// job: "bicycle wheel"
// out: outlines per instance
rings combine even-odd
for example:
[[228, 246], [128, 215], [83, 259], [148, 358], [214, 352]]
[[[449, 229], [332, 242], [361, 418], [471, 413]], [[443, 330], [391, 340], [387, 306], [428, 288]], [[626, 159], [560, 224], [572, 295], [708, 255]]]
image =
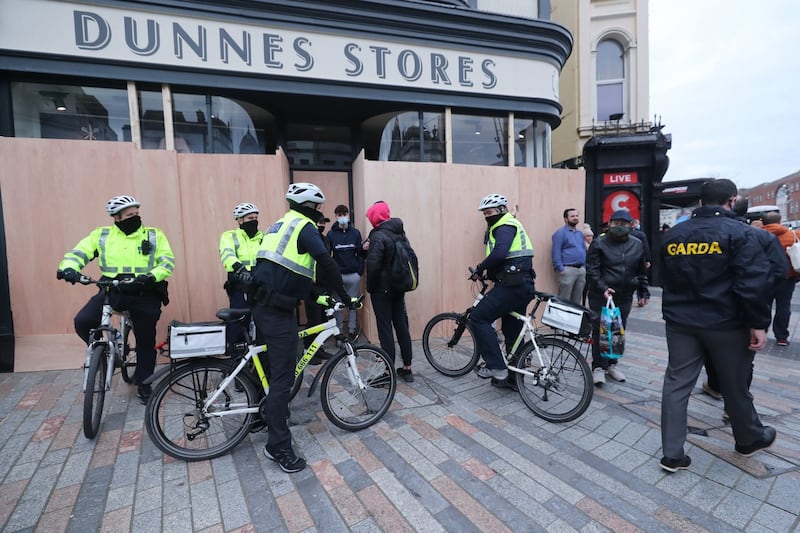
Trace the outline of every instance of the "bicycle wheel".
[[593, 393], [593, 383], [589, 365], [574, 346], [560, 339], [536, 337], [536, 341], [545, 366], [549, 365], [546, 374], [532, 343], [527, 343], [519, 354], [518, 368], [534, 373], [535, 377], [515, 372], [518, 390], [525, 404], [538, 416], [550, 422], [567, 422], [575, 419], [585, 412], [591, 401]]
[[259, 397], [250, 379], [240, 373], [220, 394], [205, 414], [202, 410], [203, 404], [235, 367], [228, 361], [213, 359], [203, 359], [180, 366], [161, 380], [154, 389], [145, 414], [145, 426], [152, 441], [163, 452], [173, 457], [187, 461], [207, 460], [226, 454], [241, 442], [248, 434], [258, 412], [225, 413], [229, 411], [250, 408], [257, 410]]
[[130, 345], [130, 334], [132, 327], [130, 320], [127, 320], [124, 329], [123, 336], [121, 370], [122, 379], [129, 384], [133, 382], [137, 361], [136, 347]]
[[92, 439], [98, 434], [102, 416], [106, 387], [106, 377], [108, 365], [108, 346], [104, 344], [98, 344], [93, 349], [89, 366], [86, 387], [84, 394], [83, 419], [83, 431], [86, 439]]
[[465, 315], [451, 312], [436, 315], [429, 321], [424, 330], [422, 340], [424, 354], [433, 368], [445, 375], [455, 377], [465, 375], [473, 369], [479, 360], [479, 353]]
[[[389, 356], [380, 348], [370, 345], [361, 345], [354, 348], [356, 366], [352, 367], [346, 354], [337, 355], [323, 377], [321, 388], [321, 404], [326, 415], [333, 424], [345, 430], [356, 431], [372, 426], [387, 412], [394, 398], [397, 382], [396, 370]], [[357, 386], [354, 373], [359, 375], [366, 387], [363, 391]]]

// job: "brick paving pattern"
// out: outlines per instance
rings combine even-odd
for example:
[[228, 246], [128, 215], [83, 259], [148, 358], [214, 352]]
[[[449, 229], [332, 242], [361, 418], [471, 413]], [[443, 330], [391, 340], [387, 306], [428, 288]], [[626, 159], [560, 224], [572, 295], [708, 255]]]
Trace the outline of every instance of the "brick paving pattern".
[[628, 377], [626, 383], [609, 382], [598, 390], [587, 412], [575, 422], [555, 425], [534, 417], [514, 391], [495, 388], [471, 374], [454, 379], [438, 374], [426, 363], [419, 342], [415, 343], [414, 384], [400, 382], [394, 406], [379, 424], [356, 434], [332, 426], [322, 413], [318, 396], [309, 399], [302, 391], [291, 407], [295, 448], [307, 458], [310, 467], [298, 474], [286, 475], [262, 455], [266, 433], [252, 434], [231, 454], [211, 461], [187, 463], [165, 456], [153, 446], [143, 426], [144, 407], [136, 400], [135, 389], [116, 377], [99, 436], [91, 441], [83, 438], [80, 370], [0, 374], [0, 529], [5, 532], [110, 532], [425, 531], [709, 531], [792, 531], [800, 528], [800, 339], [796, 333], [800, 306], [792, 316], [793, 343], [782, 349], [770, 339], [768, 348], [757, 356], [752, 391], [762, 419], [779, 430], [775, 447], [745, 459], [734, 452], [730, 428], [722, 422], [722, 404], [701, 393], [699, 380], [690, 404], [688, 453], [694, 461], [688, 470], [669, 475], [660, 469], [660, 391], [667, 356], [657, 288], [650, 306], [632, 311], [622, 369]]

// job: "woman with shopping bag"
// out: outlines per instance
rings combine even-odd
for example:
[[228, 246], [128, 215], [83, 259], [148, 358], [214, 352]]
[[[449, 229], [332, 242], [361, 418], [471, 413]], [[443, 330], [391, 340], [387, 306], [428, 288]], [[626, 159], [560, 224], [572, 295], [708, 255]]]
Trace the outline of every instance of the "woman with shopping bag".
[[640, 307], [647, 304], [650, 296], [648, 286], [644, 244], [640, 240], [630, 234], [631, 214], [626, 210], [618, 210], [611, 215], [608, 231], [594, 239], [588, 250], [586, 264], [589, 308], [594, 312], [592, 356], [593, 380], [596, 386], [606, 382], [606, 375], [619, 382], [625, 382], [625, 375], [617, 368], [622, 349], [620, 342], [616, 343], [619, 353], [613, 350], [613, 342], [606, 351], [601, 348], [601, 315], [605, 314], [609, 318], [608, 325], [613, 327], [612, 315], [616, 315], [622, 324], [617, 333], [617, 340], [624, 338], [622, 334], [625, 329], [635, 293]]

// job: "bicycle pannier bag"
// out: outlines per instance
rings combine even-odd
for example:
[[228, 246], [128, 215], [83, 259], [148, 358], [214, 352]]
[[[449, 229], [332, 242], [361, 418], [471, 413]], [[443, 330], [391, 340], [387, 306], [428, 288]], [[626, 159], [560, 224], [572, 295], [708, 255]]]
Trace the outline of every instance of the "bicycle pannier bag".
[[588, 337], [591, 333], [591, 322], [590, 315], [587, 309], [556, 298], [551, 298], [546, 304], [541, 320], [542, 323], [551, 327], [563, 330], [582, 337]]
[[224, 322], [181, 323], [173, 320], [169, 325], [169, 350], [170, 358], [174, 359], [220, 355], [224, 355], [226, 351], [226, 326]]
[[790, 246], [786, 247], [786, 253], [788, 257], [792, 267], [795, 272], [800, 272], [800, 238], [799, 240], [796, 232], [792, 231], [794, 238], [794, 243]]
[[599, 333], [599, 343], [601, 356], [610, 359], [619, 359], [623, 355], [625, 343], [625, 334], [620, 311], [615, 305], [612, 298], [609, 297], [606, 305], [601, 309]]
[[414, 290], [418, 287], [419, 273], [418, 260], [416, 255], [407, 238], [403, 235], [395, 241], [395, 248], [388, 269], [391, 289], [400, 292], [409, 292]]

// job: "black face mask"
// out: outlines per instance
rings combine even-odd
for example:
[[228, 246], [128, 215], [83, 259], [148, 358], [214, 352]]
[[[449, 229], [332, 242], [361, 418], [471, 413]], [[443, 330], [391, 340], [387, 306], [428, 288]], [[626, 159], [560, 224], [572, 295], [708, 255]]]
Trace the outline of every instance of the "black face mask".
[[312, 220], [315, 224], [323, 217], [323, 213], [314, 208], [303, 205], [294, 204], [291, 208], [296, 211], [306, 216]]
[[627, 239], [631, 230], [626, 226], [614, 226], [609, 228], [608, 232], [610, 236], [615, 240], [622, 241]]
[[248, 236], [249, 238], [253, 238], [256, 234], [258, 230], [258, 220], [252, 220], [241, 223], [239, 226]]
[[490, 228], [504, 216], [504, 212], [499, 214], [493, 215], [486, 217], [485, 218], [488, 227]]
[[115, 224], [124, 234], [129, 235], [133, 233], [138, 230], [141, 226], [141, 217], [137, 215], [120, 221], [116, 221]]

